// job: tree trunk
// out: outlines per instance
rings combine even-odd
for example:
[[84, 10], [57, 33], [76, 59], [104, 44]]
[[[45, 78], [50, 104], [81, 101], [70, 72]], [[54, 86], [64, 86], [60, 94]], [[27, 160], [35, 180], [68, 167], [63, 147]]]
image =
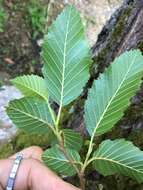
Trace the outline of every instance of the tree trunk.
[[[65, 112], [66, 117], [63, 117], [63, 125], [70, 128], [73, 128], [79, 131], [83, 134], [86, 135], [83, 118], [83, 109], [85, 100], [86, 100], [88, 89], [92, 86], [93, 80], [97, 78], [100, 73], [104, 71], [105, 67], [107, 67], [114, 59], [116, 57], [126, 50], [134, 49], [139, 47], [143, 51], [143, 0], [125, 0], [121, 7], [117, 10], [103, 28], [101, 32], [98, 37], [96, 44], [92, 48], [93, 60], [93, 64], [91, 70], [91, 74], [90, 79], [84, 90], [83, 94], [79, 98], [74, 104], [70, 110]], [[131, 140], [136, 144], [140, 146], [143, 145], [143, 140], [141, 143], [143, 132], [141, 132], [143, 128], [143, 85], [140, 90], [137, 94], [131, 101], [131, 105], [126, 112], [122, 120], [117, 124], [116, 128], [107, 134], [102, 136], [102, 139], [109, 138], [121, 137], [125, 137]], [[103, 183], [103, 185], [105, 181], [105, 189], [117, 189], [123, 190], [132, 189], [136, 190], [138, 189], [142, 190], [143, 186], [137, 184], [125, 178], [120, 181], [120, 176], [117, 181], [117, 175], [115, 178], [111, 178], [104, 181], [103, 182], [102, 177], [99, 177]], [[97, 175], [92, 174], [93, 177], [92, 182], [97, 180]], [[91, 186], [86, 189], [92, 189]], [[112, 186], [113, 182], [115, 185]]]

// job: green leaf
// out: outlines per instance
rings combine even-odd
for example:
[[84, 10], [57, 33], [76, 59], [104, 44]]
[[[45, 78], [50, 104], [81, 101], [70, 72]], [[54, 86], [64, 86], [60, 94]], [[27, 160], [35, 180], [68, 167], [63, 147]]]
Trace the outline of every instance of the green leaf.
[[110, 141], [112, 140], [107, 140], [103, 141], [96, 152], [94, 153], [93, 158], [94, 160], [93, 165], [96, 170], [105, 176], [110, 175], [116, 174], [116, 173], [124, 175], [136, 180], [140, 183], [141, 182], [143, 182], [143, 152], [133, 145], [132, 142], [126, 141], [123, 139], [117, 139], [119, 140]]
[[23, 99], [15, 100], [10, 102], [8, 107], [7, 108], [7, 113], [10, 118], [13, 122], [18, 128], [31, 133], [42, 133], [49, 132], [49, 129], [52, 128], [51, 125], [52, 122], [48, 107], [44, 100], [41, 100], [37, 98], [21, 98]]
[[70, 129], [63, 129], [62, 132], [64, 139], [64, 146], [71, 149], [76, 149], [74, 150], [80, 151], [80, 150], [82, 146], [82, 139], [79, 133], [76, 132]]
[[[52, 170], [62, 175], [64, 175], [71, 176], [76, 174], [76, 170], [74, 169], [72, 165], [59, 148], [60, 147], [56, 146], [46, 150], [43, 155], [42, 158], [46, 165]], [[77, 164], [77, 168], [80, 163], [80, 157], [77, 151], [73, 149], [66, 149], [66, 151], [68, 155], [75, 165], [76, 164]]]
[[119, 57], [115, 59], [115, 60], [105, 72], [104, 74], [101, 74], [98, 80], [94, 82], [92, 87], [89, 92], [87, 100], [85, 106], [85, 119], [86, 127], [88, 131], [91, 136], [95, 135], [99, 135], [103, 134], [111, 129], [116, 123], [122, 117], [125, 110], [130, 104], [130, 98], [135, 95], [136, 92], [139, 88], [141, 82], [141, 78], [143, 75], [143, 56], [139, 50], [132, 50], [123, 54]]
[[16, 78], [11, 80], [14, 85], [26, 96], [29, 97], [33, 97], [33, 96], [42, 98], [47, 99], [48, 97], [48, 92], [45, 82], [43, 78], [36, 75], [29, 75], [25, 76], [26, 75], [19, 77]]
[[91, 61], [90, 51], [84, 36], [84, 29], [78, 12], [71, 6], [67, 6], [64, 10], [58, 17], [49, 29], [49, 33], [45, 37], [44, 41], [43, 46], [42, 56], [45, 64], [43, 70], [44, 77], [46, 78], [46, 82], [49, 94], [49, 95], [54, 101], [60, 105], [66, 105], [73, 101], [77, 97], [79, 96], [83, 88], [89, 77], [89, 68]]

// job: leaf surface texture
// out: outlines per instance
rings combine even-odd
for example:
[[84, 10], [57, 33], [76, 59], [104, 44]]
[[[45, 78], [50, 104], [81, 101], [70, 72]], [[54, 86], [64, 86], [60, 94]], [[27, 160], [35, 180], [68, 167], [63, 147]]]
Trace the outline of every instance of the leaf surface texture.
[[94, 158], [93, 167], [99, 172], [105, 176], [110, 175], [116, 174], [116, 173], [124, 175], [136, 180], [139, 182], [143, 182], [143, 152], [141, 151], [129, 141], [125, 141], [124, 139], [120, 139], [112, 141], [110, 140], [106, 140], [102, 142], [98, 149], [94, 154], [93, 156]]
[[111, 129], [116, 123], [122, 117], [125, 110], [130, 104], [130, 98], [135, 95], [136, 92], [139, 88], [143, 74], [143, 56], [139, 50], [133, 50], [124, 53], [119, 57], [115, 59], [115, 60], [104, 73], [100, 75], [99, 79], [94, 81], [93, 85], [88, 94], [88, 98], [85, 104], [85, 119], [86, 127], [90, 135], [99, 135], [103, 134]]
[[72, 149], [76, 149], [74, 150], [80, 151], [80, 150], [82, 146], [82, 139], [79, 133], [76, 132], [70, 129], [63, 129], [62, 132], [63, 132], [64, 142], [65, 147]]
[[44, 99], [48, 98], [48, 90], [47, 90], [45, 82], [43, 78], [36, 75], [23, 75], [25, 76], [16, 77], [16, 78], [11, 80], [11, 81], [23, 94], [24, 95], [28, 97], [33, 97], [46, 98]]
[[73, 6], [67, 6], [62, 13], [58, 16], [56, 20], [49, 29], [48, 35], [45, 36], [43, 47], [42, 55], [44, 62], [43, 72], [45, 79], [46, 77], [46, 82], [49, 94], [52, 99], [58, 104], [63, 106], [68, 104], [80, 95], [84, 86], [87, 81], [89, 77], [89, 68], [91, 61], [90, 51], [84, 35], [84, 28], [81, 21], [79, 14]]
[[[62, 175], [72, 176], [72, 175], [76, 174], [76, 171], [69, 161], [63, 153], [59, 148], [60, 147], [56, 146], [51, 148], [45, 151], [42, 157], [45, 163], [49, 168], [58, 173]], [[79, 165], [80, 163], [80, 157], [77, 151], [73, 149], [66, 149], [66, 151], [69, 157], [74, 163], [74, 164]]]
[[11, 101], [7, 109], [7, 113], [10, 118], [13, 122], [18, 128], [31, 133], [44, 133], [49, 131], [52, 121], [49, 110], [45, 101], [41, 100], [37, 98], [21, 98], [23, 99], [15, 100]]

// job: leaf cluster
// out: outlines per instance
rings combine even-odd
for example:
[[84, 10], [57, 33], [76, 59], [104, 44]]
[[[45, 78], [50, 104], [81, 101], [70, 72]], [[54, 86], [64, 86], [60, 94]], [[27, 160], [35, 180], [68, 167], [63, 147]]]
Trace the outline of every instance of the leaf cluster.
[[[96, 136], [102, 135], [112, 129], [121, 118], [129, 105], [131, 97], [135, 95], [140, 86], [143, 72], [143, 56], [139, 50], [132, 50], [124, 53], [114, 60], [104, 73], [99, 76], [98, 80], [95, 80], [89, 92], [84, 108], [84, 116], [85, 126], [90, 138], [88, 150], [86, 154], [81, 159], [80, 154], [83, 140], [79, 134], [71, 129], [63, 129], [60, 125], [61, 114], [63, 107], [71, 103], [82, 93], [83, 89], [89, 78], [89, 70], [92, 62], [90, 50], [84, 34], [84, 30], [79, 13], [73, 6], [68, 6], [63, 11], [49, 29], [48, 35], [45, 35], [41, 56], [44, 64], [42, 71], [43, 77], [32, 75], [18, 77], [11, 82], [23, 93], [24, 97], [18, 100], [11, 101], [7, 109], [7, 113], [17, 127], [30, 133], [50, 133], [54, 135], [51, 147], [45, 151], [42, 158], [47, 166], [59, 174], [69, 176], [77, 174], [80, 180], [81, 189], [85, 189], [84, 179], [84, 175], [87, 167], [91, 164], [93, 168], [105, 176], [117, 173], [136, 179], [139, 182], [143, 182], [143, 152], [141, 151], [130, 142], [124, 139], [110, 140], [103, 141], [95, 151], [93, 147]], [[59, 105], [58, 114], [53, 110], [50, 103], [53, 101]]]

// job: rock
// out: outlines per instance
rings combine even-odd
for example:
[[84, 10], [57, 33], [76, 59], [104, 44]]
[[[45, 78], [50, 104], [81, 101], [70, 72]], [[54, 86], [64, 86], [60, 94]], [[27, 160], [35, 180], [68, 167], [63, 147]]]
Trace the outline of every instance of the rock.
[[102, 28], [109, 19], [113, 13], [121, 4], [123, 0], [93, 0], [82, 0], [77, 1], [73, 0], [66, 0], [65, 3], [70, 3], [75, 5], [78, 10], [79, 10], [82, 17], [83, 17], [83, 21], [85, 21], [86, 29], [86, 34], [90, 44], [92, 46], [96, 41], [99, 33], [101, 32]]
[[14, 136], [16, 132], [16, 128], [15, 127], [12, 123], [12, 122], [7, 115], [5, 111], [5, 107], [8, 103], [10, 100], [17, 99], [22, 97], [21, 93], [14, 87], [12, 86], [2, 86], [0, 89], [0, 144], [7, 141], [13, 136]]

